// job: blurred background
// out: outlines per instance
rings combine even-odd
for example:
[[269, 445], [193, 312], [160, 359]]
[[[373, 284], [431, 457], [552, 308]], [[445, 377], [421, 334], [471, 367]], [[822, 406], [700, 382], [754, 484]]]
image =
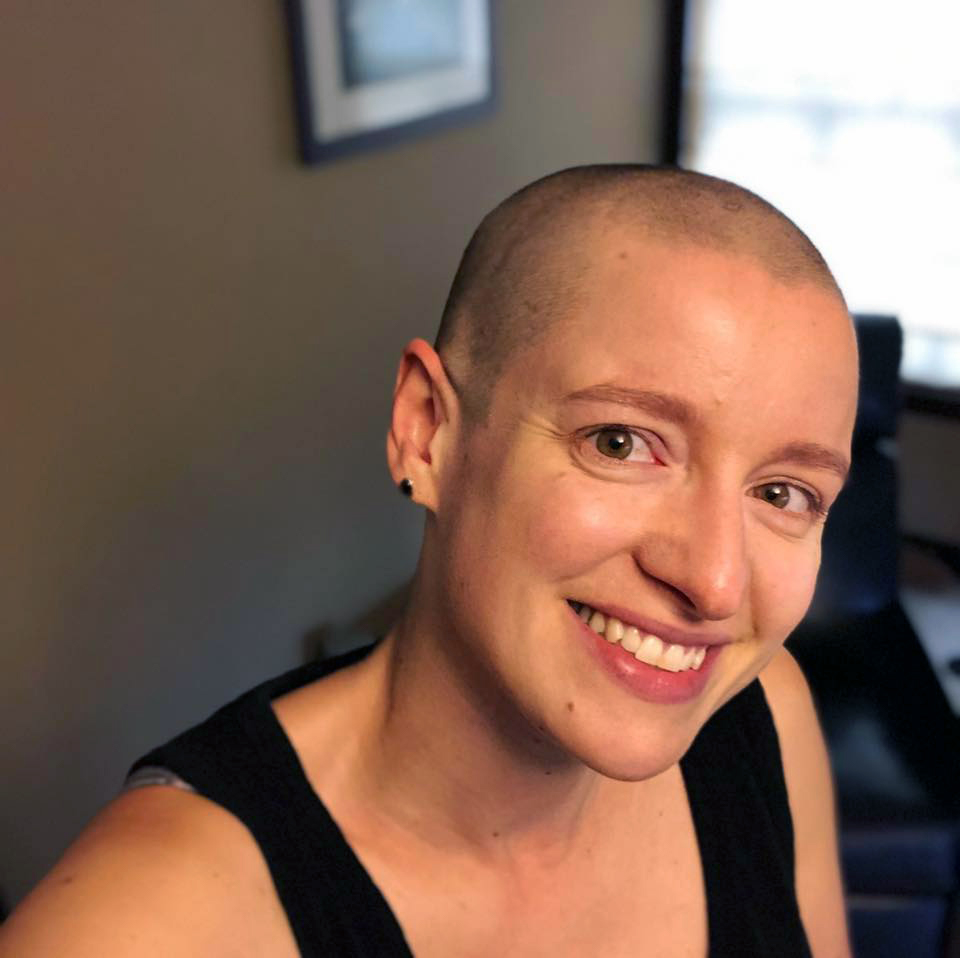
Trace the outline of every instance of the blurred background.
[[[459, 254], [483, 212], [537, 176], [574, 164], [613, 161], [671, 161], [733, 178], [769, 197], [800, 223], [834, 264], [854, 310], [897, 317], [905, 333], [903, 372], [891, 384], [899, 414], [882, 447], [897, 469], [891, 530], [900, 570], [892, 584], [917, 633], [922, 695], [944, 703], [924, 733], [947, 748], [960, 701], [954, 660], [960, 653], [960, 304], [955, 226], [960, 212], [960, 80], [950, 47], [960, 28], [952, 3], [790, 5], [742, 0], [500, 0], [492, 23], [496, 105], [481, 118], [312, 166], [300, 162], [289, 29], [283, 3], [227, 0], [66, 4], [45, 0], [6, 0], [0, 18], [0, 330], [3, 535], [0, 582], [0, 896], [9, 908], [37, 880], [96, 809], [115, 793], [132, 759], [253, 684], [383, 623], [416, 558], [421, 519], [397, 497], [384, 464], [384, 439], [396, 362], [407, 339], [433, 336]], [[934, 937], [943, 945], [956, 910], [956, 857], [925, 896], [941, 902]], [[952, 807], [936, 799], [934, 823], [955, 826]], [[960, 764], [957, 753], [936, 753], [943, 765]]]

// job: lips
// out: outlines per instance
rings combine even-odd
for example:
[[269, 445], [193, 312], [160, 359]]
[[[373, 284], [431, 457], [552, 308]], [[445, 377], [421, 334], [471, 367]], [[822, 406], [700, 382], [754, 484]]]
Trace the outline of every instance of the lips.
[[[573, 600], [567, 600], [581, 642], [585, 642], [594, 659], [617, 684], [635, 696], [654, 703], [671, 704], [687, 702], [699, 696], [705, 687], [716, 662], [730, 638], [718, 633], [694, 633], [627, 613], [623, 618], [613, 614], [614, 607], [607, 605], [600, 608]], [[644, 659], [653, 659], [653, 665]]]
[[705, 658], [707, 645], [687, 645], [666, 642], [657, 635], [641, 632], [635, 625], [627, 625], [617, 618], [603, 613], [585, 604], [579, 604], [578, 615], [591, 629], [611, 643], [620, 645], [622, 649], [631, 654], [639, 661], [670, 672], [677, 672], [700, 668]]
[[631, 611], [614, 603], [577, 601], [572, 599], [567, 601], [577, 612], [582, 605], [589, 605], [591, 609], [601, 612], [607, 618], [616, 618], [626, 626], [634, 626], [641, 634], [653, 634], [666, 643], [687, 646], [711, 646], [727, 644], [732, 641], [732, 636], [726, 633], [688, 630], [666, 624]]

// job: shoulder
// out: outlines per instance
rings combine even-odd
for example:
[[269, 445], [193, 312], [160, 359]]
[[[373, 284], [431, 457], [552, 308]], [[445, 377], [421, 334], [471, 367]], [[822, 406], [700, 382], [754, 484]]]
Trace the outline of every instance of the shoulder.
[[128, 958], [151, 955], [191, 956], [296, 955], [296, 949], [266, 866], [252, 837], [238, 820], [216, 805], [196, 795], [171, 787], [142, 787], [123, 794], [103, 809], [0, 930], [0, 957], [63, 954], [84, 958], [108, 954]]
[[782, 647], [761, 672], [759, 678], [776, 727], [785, 764], [808, 763], [815, 760], [816, 753], [822, 750], [823, 740], [809, 686], [803, 673], [795, 659], [786, 649]]
[[834, 823], [834, 798], [827, 750], [808, 683], [795, 659], [786, 649], [781, 649], [760, 674], [759, 678], [774, 721], [795, 827], [803, 827], [812, 816], [819, 821], [829, 820], [832, 828]]
[[809, 687], [800, 667], [786, 649], [781, 649], [760, 674], [760, 680], [776, 726], [794, 831], [797, 893], [802, 917], [815, 957], [849, 956], [837, 841], [837, 826], [834, 795], [828, 755]]

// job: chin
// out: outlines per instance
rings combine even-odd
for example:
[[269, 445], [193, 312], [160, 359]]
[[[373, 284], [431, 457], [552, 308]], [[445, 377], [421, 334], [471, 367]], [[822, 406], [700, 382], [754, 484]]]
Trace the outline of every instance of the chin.
[[594, 771], [610, 779], [622, 782], [639, 782], [652, 779], [665, 772], [676, 764], [682, 757], [682, 753], [666, 756], [647, 756], [640, 760], [622, 760], [614, 762], [584, 763]]
[[651, 723], [641, 733], [633, 735], [629, 741], [612, 740], [609, 728], [591, 735], [577, 735], [575, 741], [567, 741], [568, 751], [587, 767], [608, 778], [624, 782], [636, 782], [654, 778], [676, 765], [689, 748], [699, 731], [699, 726], [692, 729], [675, 725], [668, 728], [661, 723]]

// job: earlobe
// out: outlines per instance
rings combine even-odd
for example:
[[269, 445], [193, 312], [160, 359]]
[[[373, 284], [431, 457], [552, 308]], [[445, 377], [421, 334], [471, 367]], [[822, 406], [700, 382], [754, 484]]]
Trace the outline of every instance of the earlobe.
[[[408, 344], [400, 361], [394, 392], [392, 418], [387, 440], [387, 457], [394, 483], [412, 499], [432, 510], [436, 510], [438, 494], [438, 475], [442, 459], [443, 440], [450, 428], [456, 412], [456, 397], [438, 354], [425, 340], [415, 339]], [[404, 482], [409, 483], [410, 493], [405, 492]]]

